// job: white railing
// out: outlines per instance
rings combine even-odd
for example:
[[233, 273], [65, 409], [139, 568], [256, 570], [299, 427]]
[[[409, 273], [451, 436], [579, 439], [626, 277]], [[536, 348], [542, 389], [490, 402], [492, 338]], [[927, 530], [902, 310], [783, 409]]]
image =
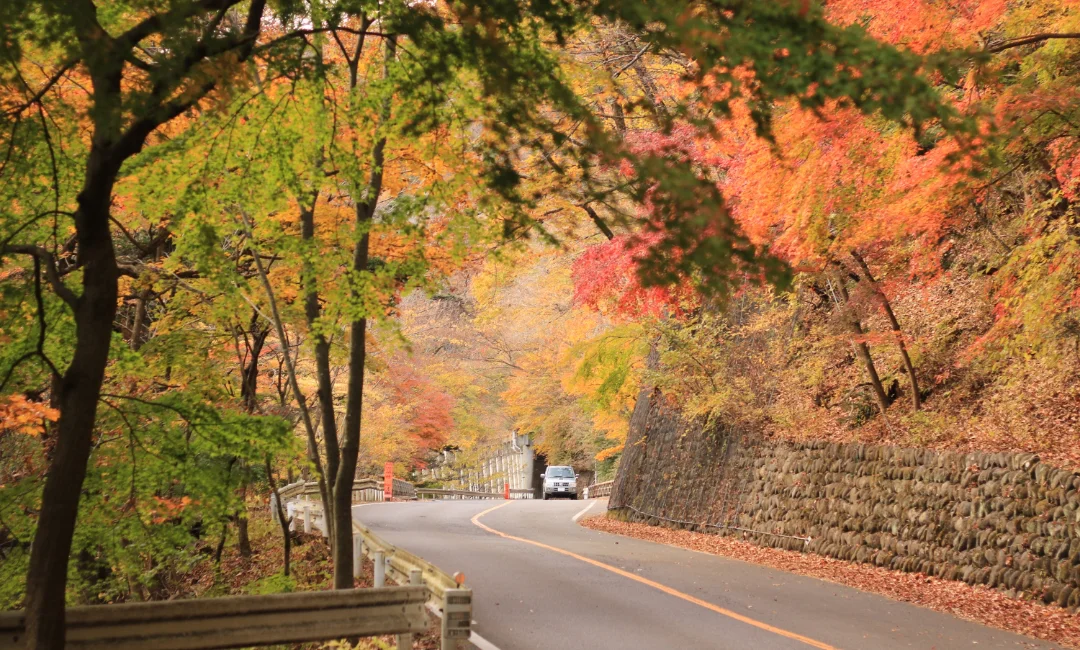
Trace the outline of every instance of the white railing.
[[[310, 481], [306, 482], [301, 481], [286, 485], [278, 489], [278, 494], [288, 510], [290, 504], [300, 504], [310, 501], [322, 500], [318, 482]], [[355, 479], [353, 484], [351, 499], [353, 503], [385, 501], [384, 480], [372, 478]], [[413, 484], [401, 479], [393, 478], [394, 499], [412, 500], [417, 498], [417, 492]], [[277, 507], [272, 493], [271, 497], [270, 510], [276, 521]], [[294, 516], [296, 510], [301, 505], [296, 505], [286, 513], [288, 518]]]

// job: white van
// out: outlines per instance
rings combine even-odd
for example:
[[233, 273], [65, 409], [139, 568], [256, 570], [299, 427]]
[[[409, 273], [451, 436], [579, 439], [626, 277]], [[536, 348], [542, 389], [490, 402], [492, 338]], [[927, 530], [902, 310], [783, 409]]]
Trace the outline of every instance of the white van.
[[562, 497], [567, 497], [577, 500], [577, 477], [572, 467], [568, 466], [549, 466], [542, 475], [543, 485], [543, 499]]

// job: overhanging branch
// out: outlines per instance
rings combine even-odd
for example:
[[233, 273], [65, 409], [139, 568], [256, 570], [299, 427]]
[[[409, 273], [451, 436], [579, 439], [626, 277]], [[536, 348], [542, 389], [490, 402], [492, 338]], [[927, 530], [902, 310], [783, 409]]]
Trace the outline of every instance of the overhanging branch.
[[986, 48], [986, 52], [997, 53], [1013, 48], [1045, 41], [1053, 39], [1076, 39], [1080, 38], [1080, 33], [1040, 33], [1017, 38], [1009, 39]]
[[44, 266], [46, 277], [53, 291], [73, 309], [78, 307], [78, 299], [74, 292], [63, 283], [57, 267], [55, 257], [52, 253], [41, 247], [33, 245], [6, 245], [0, 248], [0, 254], [23, 254], [32, 256]]

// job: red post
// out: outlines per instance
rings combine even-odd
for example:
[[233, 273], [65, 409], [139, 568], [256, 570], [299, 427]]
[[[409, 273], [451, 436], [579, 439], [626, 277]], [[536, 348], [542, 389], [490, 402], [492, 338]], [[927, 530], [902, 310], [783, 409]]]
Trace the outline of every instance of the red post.
[[510, 487], [509, 483], [504, 483], [504, 499], [509, 500], [510, 498]]
[[384, 501], [393, 501], [393, 462], [386, 462], [384, 468]]

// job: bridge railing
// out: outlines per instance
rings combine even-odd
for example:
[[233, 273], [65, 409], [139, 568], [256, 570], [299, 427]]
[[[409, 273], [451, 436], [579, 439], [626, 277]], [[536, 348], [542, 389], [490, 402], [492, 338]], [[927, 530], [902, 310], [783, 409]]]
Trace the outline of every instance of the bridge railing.
[[416, 487], [411, 483], [402, 479], [394, 478], [393, 481], [393, 497], [396, 499], [416, 499]]
[[[283, 486], [278, 489], [278, 494], [283, 503], [288, 504], [301, 501], [321, 500], [321, 495], [318, 482], [312, 481], [305, 482], [301, 481]], [[355, 479], [353, 484], [351, 501], [355, 503], [385, 501], [384, 484], [382, 479], [371, 478]], [[393, 498], [398, 499], [405, 499], [409, 500], [417, 498], [415, 485], [399, 478], [393, 478]], [[276, 518], [276, 508], [272, 495], [271, 512]], [[293, 514], [290, 509], [289, 516]]]
[[472, 491], [465, 490], [434, 488], [416, 488], [417, 499], [421, 500], [428, 499], [504, 499], [505, 495], [501, 492]]
[[610, 496], [612, 487], [613, 481], [606, 481], [587, 486], [584, 490], [584, 498], [597, 498]]

